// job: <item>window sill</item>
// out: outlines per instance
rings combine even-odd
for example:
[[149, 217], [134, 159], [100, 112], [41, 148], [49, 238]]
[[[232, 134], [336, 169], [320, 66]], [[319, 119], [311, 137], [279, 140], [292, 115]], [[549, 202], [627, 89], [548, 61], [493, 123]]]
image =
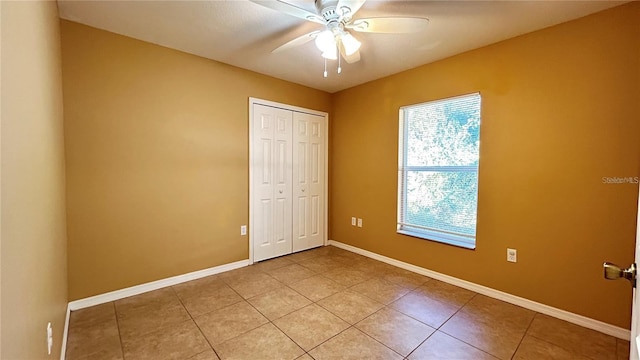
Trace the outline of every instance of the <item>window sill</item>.
[[470, 244], [467, 239], [460, 238], [454, 235], [445, 235], [433, 233], [426, 233], [414, 231], [406, 230], [397, 230], [398, 234], [414, 237], [426, 240], [433, 241], [463, 248], [473, 250], [476, 248], [475, 244]]

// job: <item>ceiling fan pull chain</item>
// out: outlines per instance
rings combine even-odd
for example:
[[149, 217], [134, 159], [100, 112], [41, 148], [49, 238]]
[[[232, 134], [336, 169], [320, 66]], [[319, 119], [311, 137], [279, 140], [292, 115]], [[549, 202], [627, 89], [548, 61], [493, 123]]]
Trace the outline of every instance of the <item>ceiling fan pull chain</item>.
[[339, 49], [337, 49], [338, 59], [338, 64], [337, 73], [340, 74], [341, 74], [342, 69], [341, 68], [341, 57], [342, 57], [339, 51]]
[[326, 79], [328, 77], [327, 68], [327, 60], [326, 58], [322, 58], [324, 59], [324, 71], [323, 75]]

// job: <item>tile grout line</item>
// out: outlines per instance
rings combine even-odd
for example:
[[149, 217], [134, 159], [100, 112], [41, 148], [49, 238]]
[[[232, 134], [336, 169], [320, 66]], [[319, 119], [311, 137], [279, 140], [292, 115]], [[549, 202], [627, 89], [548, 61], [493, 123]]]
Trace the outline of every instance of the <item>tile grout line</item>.
[[[440, 331], [444, 334], [453, 338], [477, 350], [487, 354], [497, 359], [500, 358], [496, 355], [492, 354], [485, 350], [481, 349], [474, 345], [469, 343], [464, 340], [459, 338], [440, 329], [443, 326], [457, 314], [475, 298], [482, 294], [476, 293], [472, 297], [444, 322], [440, 326], [436, 331]], [[510, 358], [511, 359], [515, 353], [515, 351]], [[525, 333], [526, 335], [526, 330]]]
[[[296, 359], [304, 355], [309, 353], [296, 342], [287, 334], [274, 323], [273, 320], [270, 319], [258, 309], [249, 302], [248, 301], [246, 302], [250, 305], [263, 316], [269, 321], [267, 324], [271, 324], [273, 326], [279, 331], [283, 334], [297, 346], [303, 351], [303, 354], [297, 357]], [[282, 317], [286, 316], [287, 315], [283, 315]], [[260, 295], [255, 295], [258, 296]], [[309, 305], [311, 305], [310, 303]], [[263, 326], [262, 324], [261, 326]], [[286, 288], [286, 285], [285, 286]]]
[[516, 355], [526, 336], [533, 323], [538, 312], [534, 312], [534, 314], [529, 323], [516, 347], [516, 348], [510, 358], [511, 360]]
[[[390, 350], [402, 357], [404, 359], [407, 357], [399, 353], [385, 344], [375, 338], [364, 331], [355, 326], [357, 324], [367, 319], [377, 313], [385, 309], [389, 305], [384, 305], [384, 306], [371, 314], [367, 316], [363, 319], [352, 325], [352, 327], [364, 334], [375, 341], [379, 343]], [[410, 353], [414, 351], [415, 349], [410, 352]]]
[[[576, 352], [556, 344], [549, 341], [530, 334], [525, 334], [525, 336], [529, 336], [547, 344], [549, 344], [553, 346], [558, 347], [564, 350], [573, 355], [576, 355], [581, 356], [590, 360], [597, 360], [589, 356], [577, 353]], [[616, 350], [616, 360], [618, 359], [617, 354], [617, 347]]]
[[[405, 359], [412, 353], [425, 341], [432, 335], [435, 331], [426, 338], [406, 356], [401, 354], [357, 327], [357, 323], [361, 322], [386, 308], [396, 311], [398, 311], [388, 306], [411, 293], [423, 284], [419, 285], [413, 288], [409, 288], [395, 282], [387, 280], [379, 276], [374, 276], [350, 286], [346, 286], [342, 291], [346, 291], [347, 290], [363, 296], [383, 306], [381, 308], [366, 316], [354, 324], [351, 324], [337, 314], [335, 314], [328, 309], [324, 308], [321, 304], [316, 304], [333, 315], [348, 323], [350, 326], [344, 330], [336, 334], [310, 350], [312, 350], [318, 347], [351, 328], [353, 328], [391, 351], [399, 355], [403, 359]], [[395, 285], [405, 289], [410, 290], [407, 293], [387, 304], [378, 302], [379, 301], [352, 289], [353, 287], [366, 282], [375, 278], [376, 278], [389, 284]], [[424, 323], [401, 312], [400, 313], [423, 324]], [[352, 268], [352, 265], [343, 265], [348, 268]], [[318, 303], [321, 299], [313, 303]], [[424, 325], [434, 328], [427, 324]]]
[[[425, 323], [419, 319], [413, 317], [400, 311], [403, 314], [413, 319], [422, 323], [435, 329], [434, 333], [432, 334], [419, 345], [418, 347], [434, 334], [439, 331], [446, 335], [451, 337], [468, 345], [482, 352], [490, 355], [496, 358], [496, 356], [471, 344], [470, 344], [463, 340], [459, 338], [440, 329], [457, 314], [475, 298], [479, 294], [474, 292], [474, 295], [472, 296], [463, 304], [451, 315], [436, 328], [430, 325]], [[440, 281], [436, 279], [429, 278], [429, 281]], [[437, 300], [433, 300], [440, 303], [443, 302]], [[403, 296], [404, 297], [410, 294], [408, 293]], [[413, 353], [417, 348], [417, 347], [411, 352]], [[396, 301], [400, 300], [401, 298], [397, 300]]]
[[[288, 285], [284, 285], [298, 294], [308, 299], [311, 303], [289, 313], [282, 316], [277, 319], [270, 321], [274, 326], [286, 336], [295, 344], [303, 350], [305, 354], [306, 354], [313, 358], [309, 353], [309, 352], [313, 350], [337, 336], [352, 327], [354, 327], [350, 323], [343, 319], [338, 316], [339, 315], [334, 314], [317, 303], [319, 301], [323, 299], [314, 302], [314, 301], [301, 294], [294, 289], [290, 288]], [[332, 336], [308, 350], [305, 349], [287, 334], [284, 330], [277, 326], [274, 321], [282, 318], [294, 312], [305, 308], [310, 306], [315, 305], [335, 316], [349, 325], [348, 327]]]
[[123, 360], [127, 360], [126, 359], [122, 337], [120, 326], [120, 320], [119, 322], [118, 312], [115, 303], [115, 301], [111, 301], [113, 307], [114, 313], [116, 319], [116, 323], [118, 330], [118, 336], [120, 344], [120, 347], [122, 355]]
[[[434, 334], [439, 331], [439, 329], [473, 299], [477, 294], [475, 294], [455, 311], [452, 315], [445, 320], [440, 326], [436, 328], [408, 314], [406, 314], [401, 311], [394, 309], [391, 305], [396, 302], [407, 296], [415, 291], [420, 287], [430, 281], [435, 280], [435, 279], [428, 278], [430, 279], [422, 284], [417, 286], [404, 295], [388, 304], [383, 304], [382, 303], [383, 307], [374, 312], [358, 322], [358, 323], [370, 317], [384, 309], [395, 311], [405, 316], [429, 327], [435, 330], [422, 341], [404, 358], [406, 359]], [[433, 300], [439, 303], [443, 303], [438, 300]], [[362, 295], [366, 297], [365, 293], [360, 295]], [[352, 325], [355, 327], [356, 324]], [[374, 301], [374, 299], [370, 299]]]
[[[272, 325], [286, 336], [297, 346], [304, 352], [301, 356], [308, 353], [308, 352], [292, 339], [270, 319], [258, 309], [250, 302], [248, 300], [266, 293], [271, 292], [268, 291], [258, 294], [246, 299], [241, 295], [229, 284], [223, 280], [222, 281], [243, 300], [239, 301], [244, 301], [255, 310], [268, 321], [268, 322], [259, 326], [255, 328], [244, 332], [230, 339], [223, 341], [223, 343], [229, 341], [245, 334], [267, 324], [271, 324]], [[288, 286], [288, 284], [284, 283], [270, 275], [266, 271], [258, 269], [261, 272], [282, 283], [284, 287], [288, 288], [307, 299], [306, 297]], [[216, 355], [220, 358], [215, 349], [210, 343], [208, 338], [203, 335], [212, 348]], [[303, 307], [303, 308], [310, 305], [314, 303], [311, 299], [308, 299], [311, 303]], [[282, 267], [289, 266], [285, 265], [280, 267], [272, 269], [270, 270], [275, 270]], [[202, 331], [196, 323], [196, 324], [202, 333]], [[236, 303], [231, 305], [238, 304]]]
[[[305, 349], [287, 334], [284, 330], [279, 327], [272, 321], [270, 321], [273, 325], [277, 329], [281, 332], [295, 344], [301, 349], [302, 349], [304, 353], [303, 355], [306, 354], [313, 358], [309, 353], [312, 350], [316, 348], [333, 337], [333, 336], [325, 341], [315, 346], [307, 351], [306, 349]], [[302, 308], [312, 305], [314, 303], [310, 303]], [[285, 315], [275, 320], [277, 320], [285, 316], [287, 315]], [[298, 358], [302, 356], [301, 354]], [[303, 308], [298, 309], [299, 310]], [[338, 334], [334, 335], [335, 336]]]
[[[403, 356], [379, 341], [358, 329], [354, 324], [350, 324], [347, 320], [343, 319], [338, 315], [325, 308], [321, 305], [318, 302], [332, 295], [327, 296], [315, 301], [309, 298], [303, 294], [294, 289], [290, 287], [290, 284], [285, 284], [285, 288], [286, 287], [292, 290], [298, 294], [311, 301], [311, 303], [299, 309], [295, 310], [295, 312], [312, 305], [315, 305], [328, 312], [332, 315], [343, 321], [349, 325], [348, 327], [341, 331], [335, 334], [307, 351], [307, 350], [303, 348], [296, 342], [283, 330], [277, 326], [274, 322], [270, 320], [273, 325], [299, 347], [308, 355], [312, 357], [309, 352], [315, 349], [346, 331], [351, 328], [353, 328], [359, 331], [364, 334], [368, 337], [379, 343], [386, 348], [396, 353], [404, 359]], [[302, 266], [316, 274], [312, 276], [320, 275], [324, 277], [323, 274], [309, 268], [303, 265], [304, 264], [296, 263], [301, 266]], [[350, 289], [352, 286], [350, 287], [346, 287], [342, 291]], [[309, 260], [309, 258], [307, 259], [303, 259], [300, 261]], [[325, 277], [327, 279], [333, 281], [332, 279]], [[289, 315], [286, 314], [279, 318]], [[383, 303], [383, 307], [380, 310], [386, 306]], [[328, 256], [326, 255], [317, 255], [320, 256]], [[374, 302], [376, 300], [370, 299]], [[260, 311], [256, 309], [258, 312]]]
[[[219, 355], [213, 346], [200, 327], [191, 313], [184, 304], [183, 300], [182, 299], [178, 294], [175, 289], [174, 286], [170, 286], [174, 294], [191, 319], [191, 320], [194, 324], [200, 333], [216, 356], [220, 359]], [[199, 354], [195, 354], [194, 356], [198, 355]]]
[[331, 336], [325, 340], [311, 348], [307, 353], [308, 353], [313, 350], [314, 350], [322, 345], [326, 343], [332, 339], [336, 337], [354, 326], [348, 323], [346, 323], [350, 325], [349, 326], [343, 330]]
[[[449, 317], [436, 329], [438, 331], [448, 322], [473, 300], [478, 294], [479, 293], [474, 293], [474, 295], [472, 296], [462, 305]], [[443, 333], [444, 333], [448, 335], [447, 333], [443, 331]], [[450, 336], [454, 337], [451, 335], [450, 335]]]
[[[301, 356], [308, 352], [292, 339], [270, 319], [252, 304], [248, 300], [268, 292], [270, 291], [254, 295], [250, 298], [245, 298], [230, 284], [222, 277], [221, 281], [240, 297], [240, 301], [236, 303], [228, 305], [220, 309], [223, 309], [243, 301], [249, 305], [268, 321], [268, 322], [257, 327], [244, 332], [222, 342], [223, 343], [239, 337], [247, 333], [267, 324], [271, 324], [284, 334], [286, 336], [304, 352]], [[220, 357], [214, 347], [209, 340], [204, 334], [199, 326], [189, 311], [185, 308], [185, 309], [192, 319], [207, 342], [218, 358]], [[288, 288], [307, 299], [307, 298], [290, 287], [285, 283], [277, 279], [266, 271], [261, 269], [256, 269], [257, 271], [266, 275], [283, 284], [283, 286]], [[275, 270], [293, 264], [286, 264], [275, 268], [269, 270]], [[306, 306], [308, 306], [314, 303], [311, 299], [308, 299], [312, 303]], [[211, 312], [219, 310], [219, 309], [211, 311]], [[211, 313], [209, 312], [205, 314]]]
[[407, 359], [408, 359], [413, 353], [417, 351], [417, 349], [421, 346], [430, 338], [436, 333], [439, 331], [436, 328], [435, 331], [434, 331], [421, 342], [404, 358]]
[[[210, 347], [211, 349], [218, 358], [219, 359], [221, 359], [215, 348], [213, 346], [209, 340], [205, 335], [200, 327], [194, 319], [192, 319], [193, 322], [196, 327], [207, 343]], [[197, 353], [196, 355], [198, 355]]]
[[[473, 299], [478, 293], [473, 293], [475, 294], [471, 297], [463, 304], [451, 315], [445, 320], [437, 327], [431, 326], [433, 325], [428, 324], [421, 320], [403, 312], [392, 307], [392, 309], [401, 313], [406, 316], [432, 328], [433, 328], [437, 331], [439, 331], [441, 327], [453, 317]], [[420, 285], [408, 293], [388, 304], [383, 306], [389, 306], [407, 296], [415, 291], [418, 287], [423, 286]], [[432, 299], [432, 300], [441, 304], [446, 304], [438, 300]], [[438, 281], [430, 278], [429, 282], [433, 280]], [[426, 284], [426, 281], [423, 285]], [[367, 295], [361, 294], [365, 296]]]
[[[422, 284], [412, 288], [407, 287], [392, 281], [376, 276], [372, 276], [372, 277], [356, 284], [346, 287], [342, 291], [348, 290], [354, 292], [382, 305], [381, 308], [366, 316], [354, 324], [351, 324], [337, 314], [335, 314], [321, 305], [317, 303], [326, 297], [314, 302], [316, 304], [333, 315], [341, 319], [350, 325], [349, 327], [331, 337], [322, 343], [317, 345], [314, 349], [327, 342], [347, 330], [353, 328], [388, 349], [397, 354], [404, 359], [407, 357], [414, 351], [435, 332], [435, 331], [426, 338], [406, 356], [399, 353], [385, 344], [363, 331], [359, 329], [356, 325], [377, 313], [385, 309], [396, 311], [389, 306], [394, 302], [409, 294], [422, 285]], [[381, 303], [376, 300], [369, 297], [365, 294], [362, 294], [354, 290], [350, 289], [373, 278], [377, 278], [387, 283], [409, 290], [407, 293], [387, 304]], [[401, 312], [400, 313], [412, 319], [413, 318]], [[413, 319], [423, 324], [425, 324], [417, 319]], [[343, 265], [346, 267], [353, 267], [349, 265]], [[318, 273], [322, 276], [324, 274]], [[426, 326], [432, 327], [426, 324]]]
[[[437, 332], [441, 332], [446, 335], [478, 350], [489, 355], [497, 358], [496, 356], [471, 344], [470, 344], [463, 340], [458, 338], [457, 337], [442, 330], [441, 329], [444, 325], [463, 309], [467, 305], [478, 295], [478, 293], [474, 293], [474, 295], [462, 305], [450, 316], [444, 321], [436, 328], [430, 325], [425, 323], [420, 320], [415, 318], [410, 315], [399, 312], [409, 317], [426, 325], [435, 329], [435, 331], [431, 334], [412, 351], [407, 357], [407, 358], [421, 346], [425, 342], [432, 336]], [[430, 278], [430, 281], [438, 281], [438, 280]], [[443, 303], [435, 299], [434, 301], [441, 303]]]

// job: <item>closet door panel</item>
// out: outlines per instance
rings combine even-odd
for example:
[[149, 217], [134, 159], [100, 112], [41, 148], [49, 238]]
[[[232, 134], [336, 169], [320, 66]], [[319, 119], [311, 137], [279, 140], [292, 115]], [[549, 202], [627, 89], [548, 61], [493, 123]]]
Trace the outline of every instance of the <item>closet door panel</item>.
[[310, 164], [310, 182], [309, 186], [310, 190], [311, 202], [311, 214], [310, 225], [311, 229], [310, 236], [309, 247], [314, 247], [324, 245], [325, 201], [325, 140], [325, 121], [324, 117], [314, 116], [311, 121], [309, 140], [311, 149], [309, 162]]
[[254, 122], [253, 137], [252, 172], [254, 176], [254, 197], [252, 233], [254, 250], [254, 260], [258, 261], [291, 253], [292, 249], [292, 208], [291, 204], [292, 196], [292, 170], [290, 165], [292, 142], [292, 112], [285, 110], [254, 104], [253, 110]]
[[293, 162], [295, 171], [293, 175], [294, 181], [293, 195], [299, 200], [295, 205], [294, 214], [299, 214], [294, 218], [293, 251], [299, 251], [323, 245], [324, 241], [324, 143], [324, 117], [310, 114], [294, 112], [293, 116], [294, 126], [294, 143], [298, 150], [294, 155]]
[[273, 238], [273, 223], [272, 219], [274, 210], [273, 197], [274, 186], [273, 185], [273, 172], [272, 168], [273, 158], [273, 130], [275, 121], [274, 116], [271, 112], [258, 108], [254, 115], [255, 117], [253, 132], [254, 137], [253, 142], [253, 146], [255, 150], [255, 154], [252, 165], [255, 176], [254, 181], [255, 198], [254, 203], [254, 209], [255, 215], [251, 230], [254, 237], [254, 244], [255, 254], [257, 258], [266, 258], [272, 249], [271, 239]]

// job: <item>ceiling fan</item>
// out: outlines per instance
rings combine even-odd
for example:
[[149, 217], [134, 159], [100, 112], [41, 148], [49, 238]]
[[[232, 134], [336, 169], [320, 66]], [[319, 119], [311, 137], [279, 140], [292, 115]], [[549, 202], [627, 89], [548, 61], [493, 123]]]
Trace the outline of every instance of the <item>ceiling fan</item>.
[[[325, 29], [321, 30], [316, 30], [293, 39], [273, 50], [272, 53], [280, 52], [306, 43], [313, 40], [325, 59], [325, 69], [324, 76], [327, 77], [326, 64], [326, 59], [336, 60], [342, 57], [350, 64], [360, 60], [359, 50], [361, 43], [348, 30], [357, 32], [397, 34], [418, 32], [424, 30], [428, 24], [428, 19], [417, 17], [378, 17], [354, 19], [354, 15], [364, 4], [366, 0], [314, 0], [316, 13], [311, 12], [280, 0], [250, 0], [253, 2], [271, 9], [309, 21], [324, 25]], [[339, 63], [338, 74], [342, 71]]]

